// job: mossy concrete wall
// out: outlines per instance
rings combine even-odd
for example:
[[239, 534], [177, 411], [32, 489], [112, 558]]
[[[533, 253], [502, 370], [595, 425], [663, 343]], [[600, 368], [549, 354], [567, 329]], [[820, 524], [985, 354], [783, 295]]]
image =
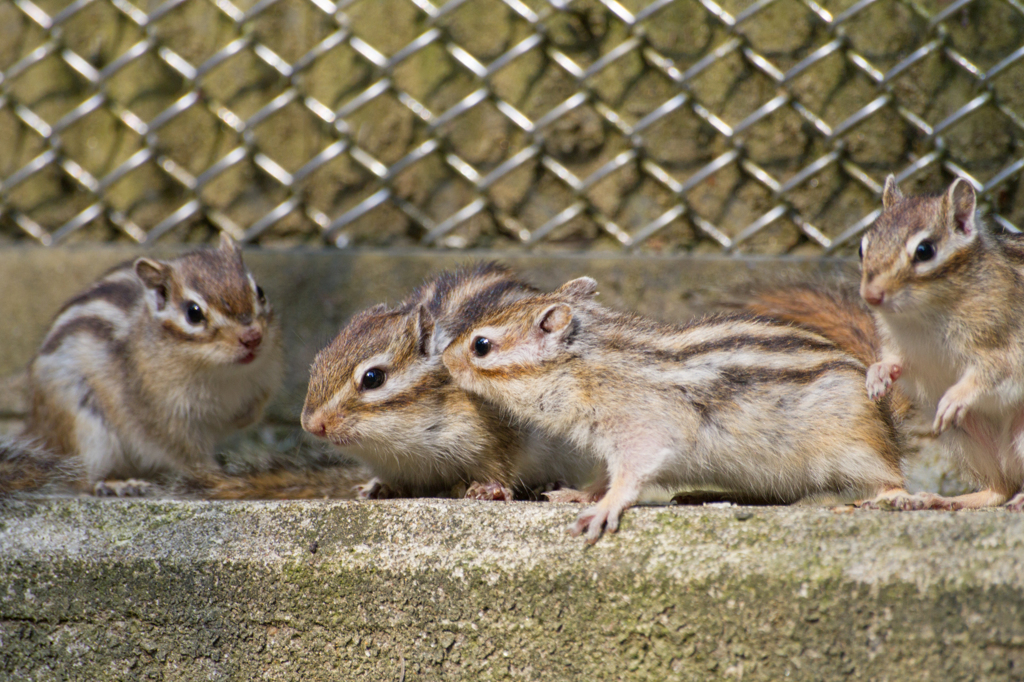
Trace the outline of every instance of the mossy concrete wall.
[[245, 680], [715, 680], [1024, 680], [1024, 515], [998, 510], [950, 513], [842, 513], [810, 508], [639, 508], [628, 512], [621, 532], [589, 548], [564, 532], [577, 510], [571, 505], [426, 500], [377, 502], [220, 503], [61, 499], [4, 503], [0, 510], [0, 678], [31, 680], [222, 679]]

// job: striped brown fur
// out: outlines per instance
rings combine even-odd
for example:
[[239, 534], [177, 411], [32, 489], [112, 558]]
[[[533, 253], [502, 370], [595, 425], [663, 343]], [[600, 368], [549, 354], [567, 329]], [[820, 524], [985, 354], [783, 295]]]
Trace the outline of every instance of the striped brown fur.
[[96, 317], [80, 317], [71, 320], [58, 327], [48, 334], [46, 341], [39, 351], [39, 355], [48, 355], [56, 352], [67, 338], [79, 334], [85, 334], [99, 341], [108, 343], [114, 340], [114, 326], [107, 320]]
[[[397, 494], [440, 494], [458, 484], [494, 482], [509, 488], [577, 478], [575, 462], [566, 473], [556, 456], [551, 465], [538, 464], [535, 452], [532, 436], [488, 404], [456, 387], [440, 361], [440, 353], [473, 311], [533, 294], [536, 290], [517, 278], [510, 270], [496, 263], [483, 263], [439, 274], [425, 282], [394, 308], [380, 305], [355, 315], [333, 341], [317, 354], [310, 371], [310, 381], [302, 416], [303, 428], [340, 446], [348, 448], [372, 469], [387, 489]], [[378, 388], [364, 388], [361, 378], [369, 368], [385, 373], [385, 380]], [[366, 363], [378, 358], [372, 368]]]
[[[214, 446], [225, 434], [255, 421], [281, 376], [280, 337], [272, 308], [260, 296], [236, 244], [225, 235], [219, 248], [188, 253], [166, 262], [143, 257], [110, 270], [99, 281], [64, 303], [29, 369], [30, 410], [25, 437], [41, 443], [48, 454], [77, 462], [83, 478], [92, 486], [112, 477], [158, 478], [213, 465]], [[190, 307], [199, 307], [199, 318], [187, 314]]]
[[[731, 304], [756, 315], [779, 320], [820, 334], [868, 366], [879, 360], [882, 342], [874, 319], [859, 295], [853, 282], [837, 278], [828, 280], [785, 280], [755, 283], [735, 295], [736, 302]], [[906, 392], [898, 387], [889, 397], [889, 407], [897, 421], [902, 422], [910, 418], [914, 406]]]
[[[61, 307], [58, 314], [72, 307], [86, 304], [95, 301], [103, 301], [125, 311], [130, 310], [137, 302], [142, 292], [142, 288], [136, 283], [128, 281], [102, 281], [89, 288], [81, 294], [72, 298]], [[127, 270], [131, 264], [125, 264], [111, 271]]]
[[574, 529], [595, 542], [605, 525], [613, 531], [623, 510], [634, 502], [643, 485], [716, 486], [750, 497], [791, 502], [808, 495], [847, 492], [876, 494], [901, 485], [901, 442], [888, 406], [872, 404], [863, 391], [865, 364], [826, 337], [778, 319], [739, 314], [714, 316], [677, 327], [606, 309], [592, 301], [597, 283], [582, 277], [556, 291], [502, 303], [480, 312], [444, 352], [444, 360], [456, 383], [547, 434], [567, 438], [609, 467], [609, 487], [599, 503], [582, 514]]

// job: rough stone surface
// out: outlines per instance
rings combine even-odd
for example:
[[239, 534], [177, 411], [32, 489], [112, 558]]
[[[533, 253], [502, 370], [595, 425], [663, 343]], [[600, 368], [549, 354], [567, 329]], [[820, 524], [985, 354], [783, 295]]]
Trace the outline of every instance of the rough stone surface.
[[1024, 680], [1024, 515], [998, 510], [950, 513], [837, 513], [821, 508], [639, 508], [628, 512], [622, 531], [591, 548], [567, 536], [565, 529], [577, 510], [571, 505], [424, 500], [379, 502], [220, 503], [56, 499], [4, 502], [0, 508], [0, 678], [29, 680], [222, 679], [310, 680], [520, 679], [527, 680]]

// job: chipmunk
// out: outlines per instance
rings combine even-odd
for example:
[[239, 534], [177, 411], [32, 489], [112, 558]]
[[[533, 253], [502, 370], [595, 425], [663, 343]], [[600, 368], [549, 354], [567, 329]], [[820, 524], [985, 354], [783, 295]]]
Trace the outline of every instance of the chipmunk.
[[[240, 247], [223, 233], [219, 249], [195, 251], [168, 261], [142, 258], [114, 269], [62, 307], [29, 368], [30, 409], [22, 450], [33, 440], [46, 453], [77, 458], [95, 495], [143, 494], [153, 477], [213, 467], [214, 444], [228, 433], [255, 422], [282, 375], [281, 338], [271, 306], [243, 262]], [[8, 465], [17, 464], [18, 454], [7, 453]], [[40, 455], [29, 459], [45, 462], [48, 456]]]
[[[882, 340], [872, 314], [859, 294], [859, 282], [849, 281], [844, 277], [819, 277], [808, 279], [776, 279], [770, 282], [757, 282], [738, 293], [738, 299], [729, 303], [729, 307], [762, 317], [767, 317], [794, 324], [823, 336], [868, 366], [877, 361], [881, 355]], [[889, 409], [900, 423], [909, 419], [913, 413], [912, 401], [905, 392], [896, 387], [888, 395]]]
[[587, 542], [597, 542], [603, 530], [616, 531], [622, 512], [634, 503], [644, 486], [711, 485], [787, 503], [824, 492], [880, 493], [902, 487], [900, 442], [893, 418], [885, 404], [872, 403], [863, 393], [865, 365], [824, 337], [777, 320], [744, 315], [712, 316], [678, 327], [607, 309], [593, 301], [597, 284], [585, 276], [568, 282], [556, 291], [482, 309], [442, 355], [457, 385], [490, 401], [517, 418], [548, 433], [565, 437], [605, 463], [604, 494], [597, 504], [584, 510], [570, 530], [574, 536], [586, 531]]
[[302, 427], [311, 434], [348, 448], [378, 476], [360, 491], [362, 498], [444, 493], [461, 484], [470, 484], [466, 497], [481, 499], [513, 499], [513, 489], [524, 490], [556, 481], [576, 485], [586, 481], [594, 465], [564, 442], [544, 437], [502, 414], [496, 407], [456, 387], [441, 361], [441, 352], [462, 329], [464, 322], [482, 307], [506, 303], [537, 294], [535, 289], [516, 278], [508, 269], [492, 262], [443, 273], [427, 281], [394, 309], [380, 305], [355, 315], [337, 337], [317, 355], [311, 367], [309, 388], [302, 414]]
[[968, 181], [958, 178], [939, 196], [903, 196], [891, 174], [883, 188], [883, 212], [862, 239], [860, 250], [862, 265], [861, 295], [873, 311], [883, 340], [883, 355], [867, 370], [866, 389], [872, 400], [887, 394], [898, 379], [913, 395], [921, 409], [934, 414], [933, 428], [940, 436], [940, 445], [966, 474], [985, 487], [979, 492], [947, 499], [930, 493], [919, 494], [923, 508], [970, 508], [1000, 505], [1014, 496], [1009, 505], [1019, 511], [1024, 505], [1024, 344], [1024, 314], [1015, 308], [1024, 298], [1024, 236], [990, 229], [976, 214], [976, 192]]

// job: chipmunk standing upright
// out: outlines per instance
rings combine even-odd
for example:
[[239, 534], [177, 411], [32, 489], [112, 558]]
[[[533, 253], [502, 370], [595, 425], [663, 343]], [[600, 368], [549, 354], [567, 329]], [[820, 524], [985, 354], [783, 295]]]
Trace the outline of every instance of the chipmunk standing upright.
[[902, 487], [900, 442], [888, 406], [871, 402], [863, 393], [865, 365], [818, 334], [771, 319], [738, 315], [711, 317], [676, 327], [609, 310], [592, 301], [597, 283], [588, 277], [566, 283], [559, 290], [479, 310], [469, 326], [449, 346], [443, 357], [457, 384], [488, 399], [521, 420], [571, 440], [606, 464], [606, 491], [598, 504], [583, 511], [572, 530], [594, 543], [605, 529], [616, 531], [621, 513], [635, 502], [644, 486], [711, 485], [784, 503], [817, 493], [836, 492], [880, 493]]
[[861, 241], [862, 274], [861, 295], [873, 310], [883, 339], [882, 358], [869, 368], [865, 387], [874, 400], [886, 394], [894, 382], [900, 379], [927, 414], [934, 413], [933, 429], [940, 434], [940, 444], [962, 470], [985, 488], [979, 492], [948, 499], [926, 493], [920, 495], [926, 508], [999, 506], [1016, 494], [1010, 505], [1019, 510], [1024, 504], [1024, 322], [1024, 312], [1019, 307], [1024, 297], [1024, 237], [991, 229], [976, 214], [975, 190], [967, 180], [957, 179], [939, 196], [903, 196], [891, 174], [883, 187], [883, 212]]
[[394, 309], [381, 305], [357, 314], [313, 362], [301, 424], [308, 432], [349, 449], [371, 468], [378, 478], [362, 490], [362, 497], [438, 494], [462, 484], [470, 485], [467, 497], [509, 499], [514, 488], [527, 489], [553, 482], [581, 485], [589, 476], [594, 465], [562, 440], [547, 438], [503, 415], [496, 407], [454, 385], [440, 358], [443, 350], [477, 309], [534, 295], [537, 291], [514, 276], [509, 270], [492, 262], [441, 274], [427, 281]]
[[280, 336], [271, 306], [243, 263], [240, 247], [223, 234], [219, 249], [194, 251], [169, 261], [141, 258], [113, 270], [61, 308], [30, 367], [30, 412], [25, 435], [51, 452], [78, 458], [96, 494], [138, 493], [147, 484], [107, 479], [151, 478], [163, 474], [202, 470], [213, 465], [214, 444], [231, 431], [255, 422], [280, 379], [282, 370]]

